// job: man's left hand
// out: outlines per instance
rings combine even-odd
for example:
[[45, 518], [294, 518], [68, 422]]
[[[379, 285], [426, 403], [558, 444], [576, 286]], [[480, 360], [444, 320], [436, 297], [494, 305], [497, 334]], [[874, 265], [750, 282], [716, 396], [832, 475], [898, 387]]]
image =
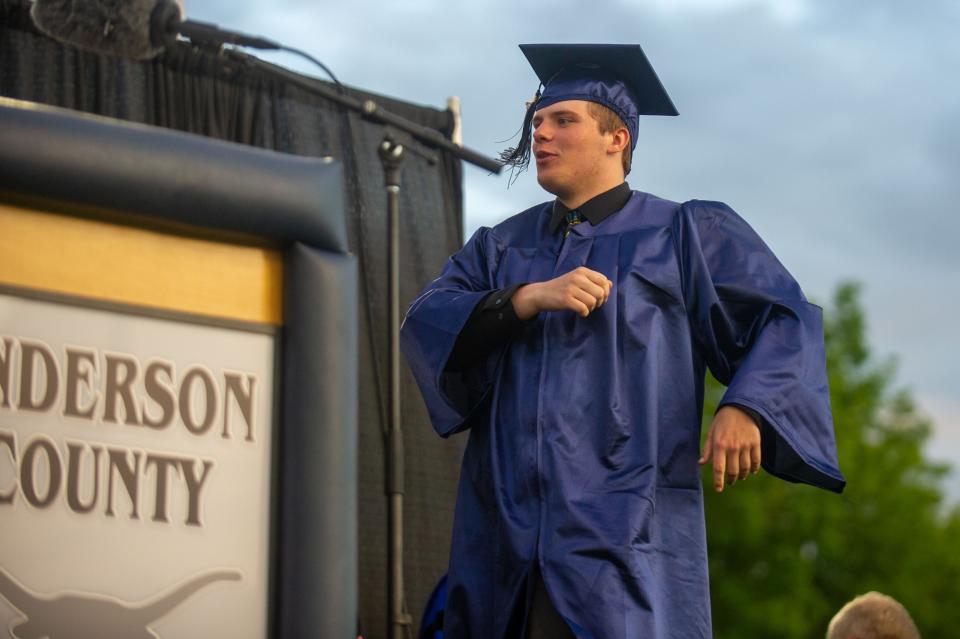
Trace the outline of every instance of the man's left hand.
[[721, 493], [725, 485], [733, 485], [738, 479], [743, 480], [751, 473], [755, 474], [759, 472], [761, 460], [761, 442], [759, 426], [746, 412], [732, 405], [725, 405], [716, 413], [710, 427], [699, 463], [702, 465], [713, 459], [713, 481], [715, 490]]

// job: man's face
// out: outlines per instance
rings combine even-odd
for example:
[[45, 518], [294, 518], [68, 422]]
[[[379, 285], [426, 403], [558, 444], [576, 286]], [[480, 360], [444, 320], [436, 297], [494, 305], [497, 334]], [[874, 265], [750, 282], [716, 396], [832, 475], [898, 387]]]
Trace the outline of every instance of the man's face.
[[592, 190], [594, 185], [603, 178], [608, 156], [608, 148], [612, 139], [611, 134], [601, 134], [597, 123], [587, 110], [587, 101], [571, 100], [556, 103], [538, 110], [533, 119], [534, 128], [532, 150], [536, 160], [538, 182], [547, 191], [563, 199]]

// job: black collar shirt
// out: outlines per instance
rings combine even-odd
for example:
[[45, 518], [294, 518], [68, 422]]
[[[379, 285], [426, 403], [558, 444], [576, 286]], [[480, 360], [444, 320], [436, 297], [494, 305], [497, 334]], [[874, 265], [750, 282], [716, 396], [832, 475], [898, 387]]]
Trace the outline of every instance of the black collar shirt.
[[[632, 193], [628, 184], [624, 182], [615, 187], [592, 198], [576, 209], [590, 225], [598, 225], [611, 215], [622, 209], [630, 198]], [[554, 203], [549, 226], [550, 232], [557, 232], [563, 225], [568, 214], [571, 210], [558, 199]]]

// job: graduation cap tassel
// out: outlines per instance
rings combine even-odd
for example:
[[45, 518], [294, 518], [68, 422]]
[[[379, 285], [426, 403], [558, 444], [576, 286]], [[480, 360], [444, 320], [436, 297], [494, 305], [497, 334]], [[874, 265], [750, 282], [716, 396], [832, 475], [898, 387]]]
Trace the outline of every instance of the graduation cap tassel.
[[501, 152], [500, 159], [506, 165], [511, 167], [511, 175], [508, 185], [513, 183], [520, 174], [528, 168], [531, 152], [532, 130], [532, 120], [536, 111], [536, 107], [541, 96], [541, 91], [539, 87], [533, 99], [528, 105], [520, 132], [520, 139], [517, 145]]

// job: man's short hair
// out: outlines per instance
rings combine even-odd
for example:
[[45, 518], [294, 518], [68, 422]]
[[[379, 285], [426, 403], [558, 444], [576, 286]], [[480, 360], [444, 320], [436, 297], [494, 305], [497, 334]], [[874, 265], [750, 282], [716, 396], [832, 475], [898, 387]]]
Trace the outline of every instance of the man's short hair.
[[920, 634], [911, 617], [903, 605], [891, 597], [877, 592], [868, 592], [847, 603], [834, 617], [828, 626], [827, 639], [920, 639]]
[[[597, 102], [587, 101], [587, 108], [588, 112], [598, 124], [601, 135], [615, 132], [619, 128], [627, 128], [623, 120], [607, 107]], [[621, 158], [624, 176], [628, 175], [631, 169], [632, 155], [632, 140], [628, 140], [628, 142], [622, 153]]]

